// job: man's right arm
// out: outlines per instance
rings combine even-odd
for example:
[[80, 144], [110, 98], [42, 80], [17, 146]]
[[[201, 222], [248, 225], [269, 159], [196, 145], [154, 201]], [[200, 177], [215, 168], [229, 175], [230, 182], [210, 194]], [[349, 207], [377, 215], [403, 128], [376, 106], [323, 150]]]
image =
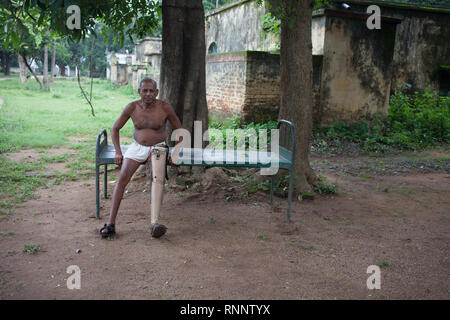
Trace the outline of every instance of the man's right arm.
[[132, 109], [132, 105], [131, 103], [125, 107], [122, 113], [119, 117], [115, 122], [111, 130], [111, 138], [116, 151], [114, 162], [115, 164], [120, 165], [122, 164], [123, 158], [122, 152], [120, 146], [120, 141], [119, 132], [120, 130], [126, 123], [131, 116]]

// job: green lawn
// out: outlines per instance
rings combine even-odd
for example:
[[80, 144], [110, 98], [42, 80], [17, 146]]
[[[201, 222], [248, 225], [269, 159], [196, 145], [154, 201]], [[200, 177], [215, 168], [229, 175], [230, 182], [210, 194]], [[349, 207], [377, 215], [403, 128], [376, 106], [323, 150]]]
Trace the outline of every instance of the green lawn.
[[[0, 213], [7, 214], [12, 213], [15, 206], [22, 201], [31, 198], [36, 187], [58, 184], [67, 179], [74, 180], [88, 176], [93, 173], [95, 160], [95, 140], [101, 129], [106, 128], [109, 136], [110, 129], [124, 107], [131, 101], [139, 98], [138, 93], [132, 94], [129, 87], [112, 88], [107, 80], [95, 79], [93, 89], [93, 104], [95, 112], [95, 118], [91, 114], [90, 107], [83, 97], [77, 83], [76, 79], [57, 79], [49, 91], [41, 91], [34, 79], [28, 79], [27, 84], [19, 84], [17, 78], [0, 81], [0, 95], [4, 102], [0, 110]], [[27, 148], [35, 148], [43, 155], [29, 164], [15, 163], [5, 157], [4, 153], [16, 151]], [[48, 163], [64, 162], [68, 170], [63, 174], [48, 177], [38, 173], [44, 171]], [[49, 157], [44, 150], [55, 147], [64, 147], [75, 151], [75, 156], [60, 155]], [[132, 137], [133, 131], [133, 126], [130, 120], [121, 131], [121, 137]], [[83, 87], [88, 91], [90, 82], [83, 83]], [[38, 172], [30, 176], [29, 172]]]
[[[68, 136], [83, 136], [94, 138], [102, 128], [110, 129], [112, 125], [126, 104], [132, 100], [139, 98], [137, 94], [133, 96], [125, 92], [124, 88], [118, 90], [112, 89], [106, 80], [94, 79], [93, 96], [93, 103], [96, 117], [91, 116], [89, 104], [85, 101], [75, 80], [56, 80], [50, 91], [41, 91], [35, 81], [31, 78], [23, 86], [14, 79], [4, 81], [0, 81], [0, 95], [4, 99], [4, 104], [0, 112], [0, 152], [7, 152], [24, 148], [61, 146], [69, 142]], [[123, 134], [128, 136], [132, 135], [132, 125], [130, 121], [123, 130]], [[85, 90], [89, 88], [88, 83], [84, 83]]]

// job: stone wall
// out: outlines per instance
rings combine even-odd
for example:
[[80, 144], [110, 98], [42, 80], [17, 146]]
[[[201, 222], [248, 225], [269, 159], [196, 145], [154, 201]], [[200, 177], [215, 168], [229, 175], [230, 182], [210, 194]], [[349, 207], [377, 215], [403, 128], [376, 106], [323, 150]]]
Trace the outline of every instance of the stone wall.
[[207, 50], [215, 43], [217, 53], [245, 51], [252, 50], [271, 51], [277, 49], [276, 43], [276, 39], [270, 36], [266, 37], [260, 34], [263, 26], [261, 17], [265, 15], [265, 6], [258, 7], [255, 0], [244, 0], [231, 4], [210, 12], [205, 15], [206, 23], [206, 46]]
[[[392, 91], [403, 88], [405, 83], [411, 85], [410, 91], [422, 90], [429, 86], [436, 92], [444, 85], [443, 81], [450, 81], [442, 79], [443, 65], [450, 65], [450, 9], [389, 3], [377, 3], [380, 7], [382, 16], [389, 16], [401, 20], [397, 27], [393, 60], [392, 87]], [[367, 1], [360, 1], [356, 2], [351, 0], [346, 2], [350, 4], [353, 11], [362, 12], [366, 11], [367, 6], [371, 4]], [[380, 27], [384, 29], [384, 23]]]
[[248, 121], [260, 122], [270, 120], [274, 120], [278, 118], [278, 114], [280, 102], [280, 58], [279, 54], [270, 54], [265, 52], [249, 51], [246, 54], [246, 60], [247, 64], [245, 85], [245, 99], [242, 108], [242, 117]]
[[211, 115], [221, 118], [234, 115], [240, 115], [245, 98], [245, 91], [246, 65], [245, 52], [235, 52], [237, 53], [218, 54], [208, 55], [206, 61], [206, 95], [208, 107]]
[[242, 116], [246, 122], [258, 122], [277, 118], [279, 103], [279, 55], [262, 52], [243, 51], [239, 52], [207, 55], [206, 76], [206, 87], [208, 108], [212, 116], [219, 118], [229, 117], [235, 115]]

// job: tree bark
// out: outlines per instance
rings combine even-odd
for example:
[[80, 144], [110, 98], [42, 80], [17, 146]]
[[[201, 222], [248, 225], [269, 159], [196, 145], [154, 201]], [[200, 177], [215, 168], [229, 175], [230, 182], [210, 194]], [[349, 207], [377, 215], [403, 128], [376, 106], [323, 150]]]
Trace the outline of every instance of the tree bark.
[[[193, 146], [194, 120], [202, 121], [202, 133], [208, 129], [208, 112], [206, 100], [205, 65], [206, 46], [205, 41], [205, 27], [203, 5], [201, 0], [163, 0], [162, 5], [163, 32], [162, 39], [162, 54], [160, 84], [160, 98], [171, 105], [182, 123], [183, 128], [187, 129], [191, 134], [191, 141]], [[173, 129], [168, 122], [168, 133], [169, 141]]]
[[7, 51], [0, 51], [1, 57], [1, 68], [2, 72], [6, 75], [9, 75], [10, 73], [10, 57], [11, 53]]
[[41, 82], [36, 74], [30, 66], [27, 60], [26, 61], [26, 57], [21, 55], [22, 59], [22, 60], [35, 79], [38, 83], [40, 87], [41, 91], [43, 88], [43, 86]]
[[54, 81], [55, 62], [56, 58], [56, 41], [54, 38], [52, 41], [52, 52], [50, 72], [50, 76], [49, 83], [53, 83]]
[[48, 46], [46, 45], [44, 45], [44, 53], [43, 72], [43, 79], [44, 89], [47, 90], [49, 86], [48, 71]]
[[[295, 181], [294, 189], [295, 195], [313, 191], [311, 187], [319, 182], [309, 163], [310, 139], [312, 127], [312, 54], [311, 23], [313, 0], [283, 0], [283, 13], [281, 19], [281, 43], [280, 50], [281, 72], [281, 102], [279, 114], [279, 119], [285, 119], [290, 121], [294, 124], [296, 132], [296, 144], [294, 177]], [[287, 134], [281, 131], [280, 135]]]
[[10, 62], [11, 54], [10, 52], [5, 52], [5, 60], [4, 69], [3, 71], [5, 75], [10, 75], [11, 61]]
[[63, 63], [59, 63], [58, 65], [60, 70], [60, 76], [63, 77], [65, 76], [65, 65]]
[[21, 83], [25, 83], [27, 79], [27, 66], [26, 66], [23, 58], [22, 55], [18, 54], [19, 73], [19, 82]]

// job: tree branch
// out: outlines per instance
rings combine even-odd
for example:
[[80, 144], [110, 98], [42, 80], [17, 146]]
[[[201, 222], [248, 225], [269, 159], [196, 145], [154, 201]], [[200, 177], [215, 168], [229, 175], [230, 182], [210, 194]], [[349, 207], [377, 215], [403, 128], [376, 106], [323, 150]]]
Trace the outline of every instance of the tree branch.
[[95, 117], [94, 109], [92, 105], [91, 101], [87, 96], [87, 95], [81, 85], [80, 78], [80, 72], [77, 62], [76, 64], [77, 70], [77, 74], [78, 82], [80, 89], [84, 97], [89, 104], [91, 108], [91, 112], [94, 117]]

